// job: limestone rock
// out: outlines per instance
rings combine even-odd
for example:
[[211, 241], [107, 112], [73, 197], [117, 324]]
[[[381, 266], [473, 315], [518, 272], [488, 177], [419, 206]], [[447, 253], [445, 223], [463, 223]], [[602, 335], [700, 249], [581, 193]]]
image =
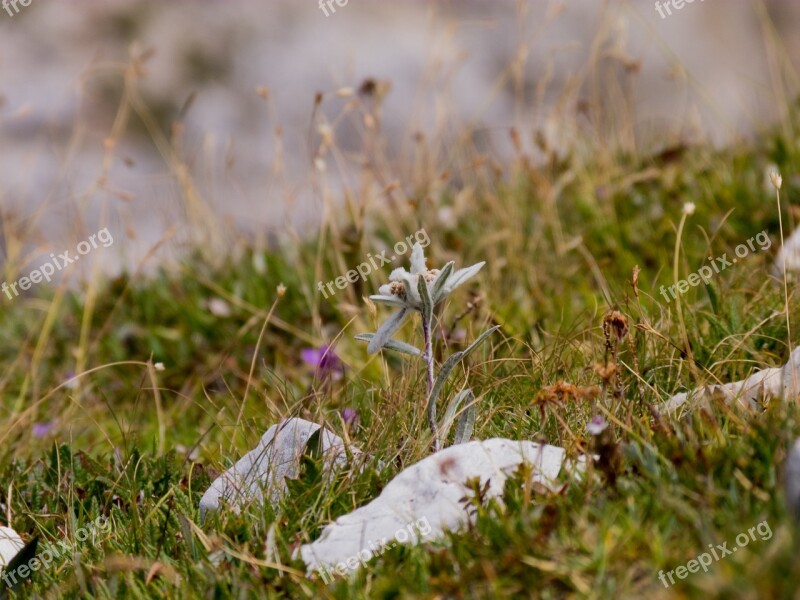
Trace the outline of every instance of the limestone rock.
[[771, 400], [797, 397], [800, 384], [800, 348], [796, 348], [792, 353], [788, 362], [783, 367], [764, 369], [753, 374], [745, 380], [726, 384], [706, 385], [691, 391], [674, 395], [656, 409], [662, 414], [674, 413], [685, 404], [708, 406], [712, 400], [721, 400], [729, 404], [736, 402], [743, 406], [752, 410], [758, 409]]
[[[341, 575], [365, 563], [387, 545], [441, 538], [446, 530], [459, 530], [472, 518], [462, 499], [472, 493], [465, 484], [469, 479], [479, 478], [482, 485], [489, 481], [488, 498], [502, 496], [505, 480], [525, 461], [533, 466], [535, 481], [551, 489], [555, 489], [556, 479], [565, 463], [565, 450], [555, 446], [497, 438], [484, 441], [475, 441], [450, 447], [427, 457], [399, 474], [386, 486], [378, 498], [328, 525], [317, 540], [300, 548], [299, 553], [309, 572], [318, 571], [326, 580], [335, 570]], [[585, 461], [582, 457], [576, 468], [582, 469]]]
[[[285, 478], [297, 477], [302, 456], [309, 439], [321, 426], [299, 418], [289, 418], [269, 428], [260, 441], [257, 447], [245, 455], [231, 468], [215, 480], [204, 494], [199, 503], [201, 518], [210, 510], [218, 510], [222, 500], [237, 511], [242, 507], [253, 502], [263, 502], [266, 495], [271, 503], [278, 503], [286, 490]], [[326, 429], [321, 433], [324, 464], [328, 470], [346, 465], [347, 459], [344, 440]], [[360, 454], [359, 449], [350, 447], [352, 455]]]
[[8, 527], [0, 527], [0, 568], [5, 567], [17, 554], [25, 545], [23, 541], [16, 531]]

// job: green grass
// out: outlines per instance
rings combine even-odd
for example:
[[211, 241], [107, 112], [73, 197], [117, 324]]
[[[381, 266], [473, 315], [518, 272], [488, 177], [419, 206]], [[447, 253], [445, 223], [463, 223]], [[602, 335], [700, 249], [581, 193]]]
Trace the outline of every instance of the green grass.
[[[501, 181], [477, 171], [464, 180], [472, 198], [457, 207], [455, 227], [438, 222], [438, 208], [457, 204], [455, 188], [395, 214], [353, 211], [327, 224], [320, 237], [265, 251], [250, 250], [215, 270], [197, 254], [178, 271], [104, 281], [95, 293], [39, 290], [40, 296], [7, 302], [0, 317], [0, 388], [3, 397], [0, 507], [24, 539], [63, 540], [102, 514], [111, 521], [110, 532], [35, 574], [19, 593], [71, 597], [322, 597], [353, 598], [652, 597], [791, 598], [798, 581], [797, 537], [783, 502], [781, 468], [788, 446], [800, 432], [796, 403], [774, 403], [759, 415], [719, 406], [683, 420], [654, 423], [647, 406], [701, 383], [742, 379], [759, 367], [783, 365], [789, 357], [782, 282], [766, 274], [779, 244], [777, 207], [764, 175], [772, 163], [784, 174], [783, 223], [793, 227], [800, 155], [788, 134], [770, 132], [754, 144], [721, 151], [692, 146], [667, 157], [616, 156], [612, 162], [574, 154], [539, 168], [510, 168]], [[470, 341], [493, 323], [502, 327], [454, 376], [443, 403], [467, 380], [480, 400], [475, 436], [538, 440], [563, 446], [572, 457], [593, 447], [584, 427], [594, 414], [605, 414], [620, 458], [611, 481], [598, 469], [554, 495], [531, 490], [526, 472], [509, 481], [503, 502], [475, 503], [476, 525], [436, 543], [391, 549], [353, 577], [326, 586], [303, 576], [303, 564], [290, 558], [297, 545], [314, 539], [326, 523], [373, 499], [396, 473], [427, 455], [430, 439], [423, 420], [424, 371], [393, 356], [370, 357], [352, 335], [375, 329], [376, 319], [361, 299], [385, 281], [389, 269], [326, 300], [316, 292], [316, 280], [328, 281], [422, 226], [434, 241], [426, 252], [433, 267], [455, 258], [458, 267], [487, 260], [479, 277], [452, 296], [439, 319], [438, 358], [460, 347], [449, 328], [471, 299], [475, 305], [456, 323]], [[368, 469], [347, 469], [326, 487], [307, 469], [281, 504], [220, 513], [200, 524], [197, 502], [211, 480], [253, 446], [266, 429], [284, 416], [301, 416], [345, 433], [339, 414], [344, 407], [358, 409], [362, 421], [347, 436], [369, 454]], [[608, 359], [601, 322], [612, 308], [627, 316], [630, 332], [617, 351], [624, 394], [616, 399], [605, 386], [599, 399], [538, 407], [533, 403], [540, 389], [563, 380], [580, 386], [603, 385], [594, 368]], [[657, 291], [672, 284], [676, 231], [685, 201], [698, 206], [682, 230], [679, 279], [765, 229], [774, 243], [668, 304]], [[774, 533], [666, 590], [657, 578], [660, 570], [670, 571], [765, 520]], [[300, 359], [300, 349], [333, 341], [347, 368], [345, 379], [322, 386]], [[217, 297], [228, 302], [230, 315], [213, 315], [206, 304]], [[56, 425], [46, 437], [33, 437], [32, 424], [53, 421]], [[676, 314], [680, 301], [693, 365]], [[789, 313], [796, 333], [800, 311], [792, 296]], [[416, 328], [407, 324], [402, 335], [420, 345]], [[78, 386], [61, 385], [83, 364]], [[636, 291], [630, 284], [635, 265], [640, 269]], [[148, 360], [166, 367], [148, 372]]]

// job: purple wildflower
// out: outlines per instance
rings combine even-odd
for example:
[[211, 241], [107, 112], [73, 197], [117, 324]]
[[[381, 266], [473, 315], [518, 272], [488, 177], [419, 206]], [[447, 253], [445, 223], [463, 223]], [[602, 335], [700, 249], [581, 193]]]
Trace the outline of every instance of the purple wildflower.
[[318, 349], [310, 348], [306, 348], [301, 351], [301, 359], [307, 364], [315, 368], [315, 374], [318, 378], [323, 379], [331, 378], [335, 380], [341, 379], [344, 373], [344, 366], [332, 347], [327, 344]]
[[45, 423], [34, 423], [32, 430], [34, 437], [41, 438], [46, 436], [54, 426], [56, 422], [53, 421]]
[[343, 418], [344, 423], [348, 428], [353, 426], [354, 424], [358, 422], [359, 416], [358, 412], [354, 409], [350, 408], [344, 408], [341, 412], [342, 420]]

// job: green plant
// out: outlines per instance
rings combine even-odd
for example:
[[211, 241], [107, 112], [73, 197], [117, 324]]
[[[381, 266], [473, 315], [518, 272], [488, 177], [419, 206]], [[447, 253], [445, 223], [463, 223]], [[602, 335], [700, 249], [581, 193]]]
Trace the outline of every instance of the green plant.
[[[455, 396], [448, 407], [441, 425], [437, 425], [436, 412], [437, 401], [446, 380], [457, 364], [470, 354], [499, 327], [493, 327], [482, 334], [465, 350], [454, 353], [444, 362], [436, 376], [432, 349], [433, 309], [456, 288], [474, 276], [483, 267], [485, 261], [454, 272], [454, 261], [449, 262], [441, 269], [427, 269], [423, 247], [417, 242], [412, 249], [410, 273], [403, 268], [396, 269], [389, 275], [390, 283], [380, 287], [378, 295], [369, 296], [374, 301], [400, 308], [378, 328], [377, 332], [357, 335], [356, 339], [368, 342], [368, 354], [374, 354], [383, 348], [422, 358], [426, 365], [427, 375], [427, 419], [434, 438], [434, 450], [439, 451], [454, 421], [457, 425], [454, 444], [462, 443], [470, 439], [475, 421], [474, 395], [470, 389], [464, 390]], [[414, 311], [421, 313], [424, 344], [424, 351], [409, 344], [395, 340], [391, 337]], [[465, 407], [456, 420], [456, 414], [463, 403]]]

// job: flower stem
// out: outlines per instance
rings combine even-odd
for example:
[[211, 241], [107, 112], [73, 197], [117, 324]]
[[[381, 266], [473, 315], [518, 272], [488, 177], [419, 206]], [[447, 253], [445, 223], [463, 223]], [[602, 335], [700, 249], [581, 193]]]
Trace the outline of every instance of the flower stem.
[[436, 421], [436, 409], [435, 404], [430, 401], [434, 385], [434, 362], [432, 350], [432, 325], [431, 320], [423, 318], [423, 332], [425, 348], [423, 357], [427, 367], [428, 410], [427, 416], [430, 429], [433, 435], [433, 439], [434, 451], [438, 452], [440, 448], [438, 427]]

